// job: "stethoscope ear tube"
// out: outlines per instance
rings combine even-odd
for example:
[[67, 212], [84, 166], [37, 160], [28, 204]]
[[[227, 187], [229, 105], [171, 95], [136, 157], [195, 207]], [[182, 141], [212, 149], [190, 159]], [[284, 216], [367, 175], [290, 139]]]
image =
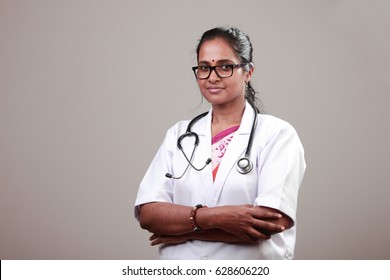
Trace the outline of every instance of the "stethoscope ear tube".
[[194, 147], [198, 146], [199, 142], [199, 137], [195, 132], [187, 131], [187, 132], [180, 136], [177, 141], [177, 146], [182, 152], [183, 150], [181, 143], [184, 138], [192, 136], [193, 137], [195, 137]]

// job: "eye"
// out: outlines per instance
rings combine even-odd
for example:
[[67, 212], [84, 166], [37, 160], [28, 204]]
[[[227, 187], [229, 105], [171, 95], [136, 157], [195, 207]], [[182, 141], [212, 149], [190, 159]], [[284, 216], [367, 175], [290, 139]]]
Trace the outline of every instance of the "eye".
[[202, 65], [198, 66], [198, 71], [203, 72], [208, 72], [209, 71], [209, 67], [207, 66]]
[[222, 66], [218, 66], [218, 69], [223, 72], [230, 72], [232, 68], [232, 65], [220, 65]]

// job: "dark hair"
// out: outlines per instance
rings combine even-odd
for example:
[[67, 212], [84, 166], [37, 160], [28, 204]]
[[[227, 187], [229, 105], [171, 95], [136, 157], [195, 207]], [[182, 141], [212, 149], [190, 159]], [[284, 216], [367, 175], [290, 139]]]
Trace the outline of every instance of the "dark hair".
[[[212, 40], [216, 38], [220, 38], [225, 40], [232, 48], [239, 59], [240, 59], [241, 63], [247, 63], [247, 66], [244, 67], [244, 70], [248, 71], [254, 66], [253, 61], [253, 48], [249, 36], [240, 30], [236, 28], [232, 27], [218, 27], [209, 30], [204, 33], [199, 41], [198, 45], [196, 49], [197, 56], [197, 60], [199, 60], [199, 52], [202, 45], [205, 41]], [[250, 82], [248, 82], [246, 87], [246, 91], [245, 98], [256, 107], [259, 112], [262, 111], [262, 105], [260, 100], [256, 96], [257, 93], [252, 86]]]

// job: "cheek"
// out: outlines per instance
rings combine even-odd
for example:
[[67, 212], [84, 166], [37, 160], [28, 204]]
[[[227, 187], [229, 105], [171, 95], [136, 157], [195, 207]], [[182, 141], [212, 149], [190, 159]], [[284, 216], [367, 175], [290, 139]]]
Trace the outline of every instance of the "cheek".
[[238, 93], [246, 92], [245, 91], [245, 82], [240, 80], [237, 80], [235, 81], [231, 83], [230, 82], [230, 87], [231, 91]]
[[199, 88], [202, 93], [203, 93], [204, 90], [206, 90], [206, 85], [205, 81], [201, 80], [197, 80], [197, 83]]

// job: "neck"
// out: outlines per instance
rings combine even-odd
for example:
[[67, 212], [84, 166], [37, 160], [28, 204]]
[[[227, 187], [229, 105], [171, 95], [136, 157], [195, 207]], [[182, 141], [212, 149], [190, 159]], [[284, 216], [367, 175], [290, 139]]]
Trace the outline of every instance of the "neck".
[[213, 105], [212, 126], [213, 135], [223, 130], [236, 125], [240, 125], [243, 114], [245, 107], [245, 99], [239, 102], [220, 105]]
[[240, 124], [243, 113], [245, 106], [245, 98], [237, 100], [237, 101], [219, 105], [213, 105], [213, 123], [222, 123], [227, 122], [229, 123], [238, 121]]

